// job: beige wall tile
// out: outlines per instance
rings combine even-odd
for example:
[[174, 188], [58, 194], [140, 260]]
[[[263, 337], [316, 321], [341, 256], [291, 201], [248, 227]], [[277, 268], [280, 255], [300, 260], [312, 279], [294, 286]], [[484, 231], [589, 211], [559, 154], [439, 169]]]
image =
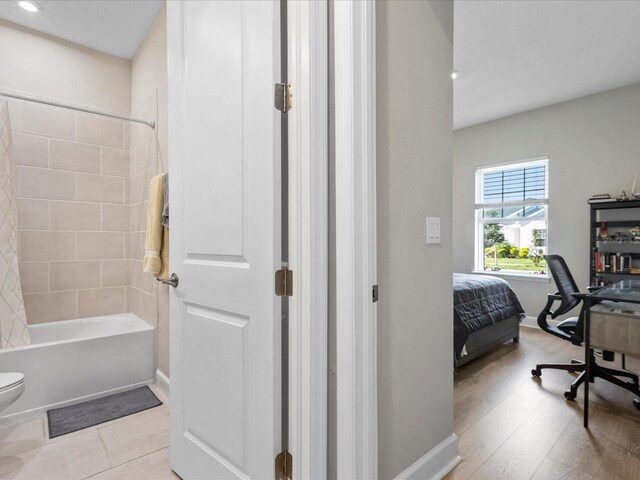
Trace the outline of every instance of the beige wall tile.
[[52, 201], [50, 206], [51, 214], [51, 230], [84, 231], [99, 231], [101, 228], [101, 205], [92, 203]]
[[102, 204], [102, 231], [117, 231], [128, 232], [130, 229], [130, 207], [126, 205], [116, 205]]
[[129, 233], [125, 233], [124, 246], [124, 252], [126, 260], [131, 258], [131, 234]]
[[100, 287], [101, 283], [101, 267], [99, 261], [75, 261], [71, 262], [50, 262], [50, 291], [56, 291], [83, 289]]
[[19, 197], [64, 200], [75, 200], [76, 196], [76, 174], [72, 172], [59, 171], [30, 167], [18, 167], [19, 175]]
[[154, 293], [157, 281], [155, 277], [151, 274], [143, 271], [143, 261], [132, 260], [130, 261], [131, 271], [130, 277], [132, 286], [153, 295]]
[[105, 288], [86, 290], [78, 290], [78, 314], [79, 318], [83, 318], [92, 316], [124, 313], [125, 309], [125, 287], [115, 287], [113, 288]]
[[102, 287], [127, 286], [130, 284], [129, 260], [102, 260], [101, 285]]
[[77, 114], [76, 121], [76, 140], [79, 142], [115, 148], [119, 149], [123, 149], [124, 143], [124, 134], [122, 122], [91, 115]]
[[17, 133], [13, 133], [12, 137], [13, 141], [13, 159], [15, 164], [19, 165], [48, 167], [48, 139], [44, 137]]
[[22, 102], [19, 108], [19, 115], [20, 117], [17, 128], [19, 132], [73, 141], [75, 137], [75, 116], [74, 112], [60, 108], [44, 106], [32, 103]]
[[121, 178], [79, 173], [77, 181], [78, 195], [78, 201], [84, 201], [121, 204], [124, 204], [124, 180]]
[[130, 198], [130, 179], [125, 177], [124, 182], [124, 193], [125, 199], [124, 203], [128, 205], [131, 203]]
[[130, 200], [131, 204], [139, 203], [148, 199], [148, 192], [149, 184], [154, 175], [154, 171], [152, 169], [148, 169], [143, 172], [136, 175], [131, 178], [130, 196]]
[[130, 165], [129, 152], [126, 150], [121, 150], [103, 147], [101, 150], [102, 152], [102, 174], [107, 175], [119, 176], [126, 177], [130, 177]]
[[170, 377], [170, 337], [169, 330], [162, 328], [158, 328], [158, 333], [157, 338], [158, 348], [157, 365], [158, 369], [168, 377]]
[[130, 123], [123, 123], [123, 141], [124, 145], [123, 146], [125, 150], [129, 150], [130, 148]]
[[77, 318], [76, 291], [67, 291], [63, 292], [37, 293], [23, 295], [26, 316], [28, 324], [33, 324]]
[[20, 261], [55, 261], [74, 260], [76, 255], [76, 234], [72, 232], [29, 231], [21, 231], [19, 235], [20, 239]]
[[144, 320], [149, 324], [155, 328], [157, 327], [156, 314], [156, 300], [154, 295], [141, 291], [140, 300], [140, 317]]
[[77, 232], [77, 259], [82, 260], [115, 259], [124, 259], [124, 233], [106, 232]]
[[132, 232], [130, 237], [131, 241], [130, 249], [131, 253], [130, 258], [142, 261], [144, 257], [144, 252], [145, 232]]
[[45, 200], [29, 199], [19, 198], [17, 203], [18, 207], [18, 230], [48, 230], [50, 226], [49, 221], [49, 201]]
[[96, 146], [79, 143], [65, 141], [52, 139], [49, 144], [49, 168], [92, 173], [100, 173], [100, 148]]
[[27, 262], [19, 264], [20, 279], [21, 287], [23, 294], [45, 292], [49, 291], [49, 262]]
[[158, 300], [158, 367], [165, 375], [170, 376], [170, 334], [169, 311], [169, 286], [165, 285], [159, 284], [157, 288]]
[[155, 151], [153, 142], [153, 137], [148, 137], [148, 139], [134, 147], [131, 151], [131, 176], [134, 176], [142, 172], [151, 166], [155, 166], [156, 159], [155, 156]]
[[141, 318], [141, 296], [142, 292], [139, 290], [130, 286], [128, 289], [129, 311], [140, 318]]
[[131, 231], [146, 231], [148, 201], [144, 201], [131, 205]]

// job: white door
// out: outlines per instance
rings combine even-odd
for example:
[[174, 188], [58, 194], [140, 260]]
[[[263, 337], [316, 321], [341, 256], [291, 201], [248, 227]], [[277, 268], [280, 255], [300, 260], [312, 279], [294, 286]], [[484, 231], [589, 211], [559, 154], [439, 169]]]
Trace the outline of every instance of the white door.
[[274, 85], [280, 78], [280, 18], [278, 1], [168, 1], [170, 213], [171, 270], [179, 276], [179, 286], [171, 291], [171, 434], [170, 459], [172, 468], [186, 480], [273, 478], [275, 455], [281, 450], [280, 339], [281, 299], [274, 295], [274, 272], [279, 268], [281, 246], [280, 215], [280, 114], [274, 107]]

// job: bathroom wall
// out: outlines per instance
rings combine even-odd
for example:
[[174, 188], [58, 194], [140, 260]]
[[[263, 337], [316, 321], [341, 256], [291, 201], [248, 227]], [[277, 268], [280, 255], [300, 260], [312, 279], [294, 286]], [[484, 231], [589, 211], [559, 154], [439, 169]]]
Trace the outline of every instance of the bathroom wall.
[[156, 136], [152, 130], [145, 126], [132, 124], [131, 133], [131, 249], [129, 257], [130, 265], [130, 287], [131, 311], [147, 321], [157, 329], [156, 345], [158, 369], [169, 377], [169, 323], [168, 286], [160, 284], [149, 274], [142, 271], [149, 181], [156, 174], [167, 171], [168, 166], [167, 149], [167, 68], [166, 45], [166, 7], [163, 7], [132, 61], [131, 88], [131, 116], [156, 119]]
[[128, 201], [129, 156], [128, 147], [128, 124], [60, 109], [23, 102], [14, 102], [11, 109], [17, 185], [20, 270], [26, 315], [29, 324], [123, 312], [127, 311], [128, 266], [125, 260], [126, 234], [129, 230]]
[[[130, 224], [128, 202], [129, 180], [129, 127], [126, 123], [27, 102], [9, 101], [14, 143], [15, 180], [18, 197], [18, 216], [20, 272], [27, 320], [29, 324], [128, 311], [129, 264], [125, 262]], [[130, 88], [131, 62], [23, 28], [0, 20], [0, 56], [9, 68], [0, 68], [0, 88], [127, 115], [130, 111]]]
[[130, 115], [130, 87], [131, 61], [84, 47], [4, 21], [0, 19], [0, 56], [3, 66], [0, 70], [0, 88], [63, 101], [116, 113], [122, 115]]

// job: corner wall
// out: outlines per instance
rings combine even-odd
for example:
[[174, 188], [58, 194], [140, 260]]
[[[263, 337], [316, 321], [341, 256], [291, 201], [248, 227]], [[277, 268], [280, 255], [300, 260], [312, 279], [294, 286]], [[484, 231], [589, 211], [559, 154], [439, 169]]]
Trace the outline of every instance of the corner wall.
[[[452, 84], [451, 80], [452, 58], [453, 3], [432, 1], [418, 2], [376, 2], [377, 98], [377, 183], [378, 276], [380, 296], [378, 307], [378, 381], [379, 479], [390, 479], [396, 477], [413, 465], [417, 466], [427, 453], [453, 436], [452, 307]], [[441, 217], [442, 244], [426, 246], [425, 220], [427, 216]], [[434, 475], [419, 470], [404, 478], [426, 478]]]
[[[607, 192], [615, 196], [623, 189], [630, 191], [635, 174], [640, 174], [640, 83], [543, 108], [459, 130], [454, 133], [454, 271], [469, 272], [474, 269], [474, 245], [475, 168], [481, 166], [545, 156], [549, 156], [549, 215], [548, 219], [549, 253], [561, 254], [566, 260], [578, 285], [584, 289], [589, 283], [589, 208], [586, 200], [594, 193]], [[535, 317], [543, 307], [548, 293], [555, 291], [553, 283], [542, 283], [509, 279], [528, 316]]]
[[131, 311], [156, 328], [156, 352], [158, 369], [168, 377], [169, 373], [169, 319], [168, 286], [160, 284], [152, 275], [142, 271], [147, 214], [148, 185], [152, 177], [168, 170], [167, 101], [167, 87], [166, 4], [156, 18], [143, 42], [133, 58], [131, 78], [131, 117], [156, 119], [156, 136], [148, 126], [131, 124], [131, 217], [130, 285]]

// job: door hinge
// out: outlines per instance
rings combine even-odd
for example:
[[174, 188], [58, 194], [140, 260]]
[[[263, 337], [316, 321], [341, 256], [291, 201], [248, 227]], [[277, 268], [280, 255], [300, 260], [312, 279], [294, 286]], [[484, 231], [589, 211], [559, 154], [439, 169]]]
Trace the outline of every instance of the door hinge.
[[292, 456], [289, 452], [285, 450], [277, 455], [275, 461], [275, 480], [292, 480]]
[[276, 83], [275, 86], [275, 97], [274, 102], [275, 108], [283, 113], [287, 113], [293, 107], [292, 86], [289, 84]]
[[379, 298], [378, 291], [378, 286], [377, 284], [372, 286], [372, 303], [376, 303], [377, 302]]
[[279, 270], [275, 272], [275, 294], [278, 296], [293, 296], [293, 272], [286, 267], [284, 267]]

